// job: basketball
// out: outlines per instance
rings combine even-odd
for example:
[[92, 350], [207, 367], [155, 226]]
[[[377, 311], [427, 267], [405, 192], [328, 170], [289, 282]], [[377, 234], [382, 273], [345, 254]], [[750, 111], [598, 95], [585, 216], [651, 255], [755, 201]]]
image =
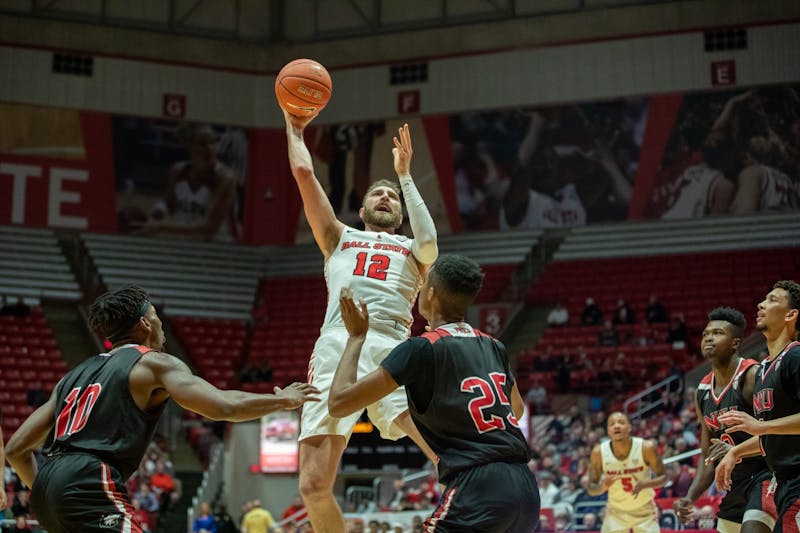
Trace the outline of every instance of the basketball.
[[316, 114], [323, 109], [330, 99], [332, 91], [332, 82], [328, 71], [319, 63], [310, 59], [297, 59], [285, 65], [281, 70], [276, 78], [275, 89], [277, 100], [282, 109], [293, 115], [300, 116], [308, 116]]

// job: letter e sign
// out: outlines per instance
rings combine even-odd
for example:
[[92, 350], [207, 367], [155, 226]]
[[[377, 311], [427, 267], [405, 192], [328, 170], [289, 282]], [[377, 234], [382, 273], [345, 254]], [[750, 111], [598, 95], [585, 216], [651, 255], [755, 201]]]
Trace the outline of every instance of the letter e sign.
[[711, 78], [712, 86], [727, 86], [736, 84], [736, 64], [734, 60], [727, 60], [725, 61], [716, 61], [711, 63]]
[[181, 119], [185, 118], [186, 112], [186, 95], [174, 94], [163, 93], [162, 113], [165, 117], [176, 119]]

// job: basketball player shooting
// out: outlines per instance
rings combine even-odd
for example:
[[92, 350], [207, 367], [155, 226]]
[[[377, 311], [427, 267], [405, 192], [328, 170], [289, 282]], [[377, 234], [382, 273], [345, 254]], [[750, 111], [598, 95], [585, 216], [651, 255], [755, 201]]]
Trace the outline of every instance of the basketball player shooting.
[[[406, 205], [414, 240], [395, 233], [403, 218], [400, 191], [393, 182], [378, 180], [367, 189], [359, 215], [366, 227], [363, 231], [347, 226], [338, 220], [325, 192], [315, 175], [311, 157], [303, 138], [303, 131], [315, 116], [297, 117], [284, 111], [287, 130], [289, 162], [303, 201], [305, 213], [316, 242], [325, 259], [325, 273], [329, 296], [325, 319], [309, 363], [309, 381], [321, 391], [323, 401], [303, 410], [300, 440], [300, 491], [306, 505], [313, 528], [318, 533], [344, 531], [344, 517], [332, 493], [339, 462], [360, 412], [340, 418], [331, 417], [326, 406], [331, 383], [348, 338], [339, 307], [338, 296], [342, 288], [349, 288], [374, 309], [359, 368], [359, 374], [366, 374], [374, 370], [394, 347], [409, 337], [412, 318], [411, 309], [429, 265], [436, 260], [438, 253], [434, 223], [410, 175], [410, 164], [413, 152], [408, 124], [404, 125], [393, 140], [394, 167]], [[368, 406], [368, 415], [384, 438], [395, 440], [408, 435], [433, 463], [436, 457], [419, 433], [409, 415], [405, 390], [401, 387], [392, 394]]]
[[[654, 444], [641, 438], [631, 436], [631, 425], [626, 415], [620, 412], [614, 412], [607, 419], [607, 431], [610, 439], [595, 446], [591, 453], [589, 472], [590, 481], [588, 491], [590, 495], [599, 495], [608, 490], [608, 503], [606, 509], [606, 516], [601, 529], [602, 533], [627, 532], [632, 529], [634, 533], [658, 533], [660, 530], [658, 522], [658, 512], [654, 501], [655, 489], [661, 487], [666, 481], [665, 468]], [[656, 477], [652, 477], [648, 469], [652, 471]]]

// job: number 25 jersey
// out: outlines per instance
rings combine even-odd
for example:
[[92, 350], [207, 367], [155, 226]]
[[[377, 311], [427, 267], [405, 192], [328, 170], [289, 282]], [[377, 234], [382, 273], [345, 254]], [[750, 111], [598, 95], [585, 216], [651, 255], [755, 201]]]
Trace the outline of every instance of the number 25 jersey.
[[442, 483], [448, 483], [458, 472], [477, 466], [495, 462], [524, 463], [529, 460], [529, 448], [510, 406], [514, 379], [510, 371], [505, 348], [502, 343], [464, 323], [450, 323], [399, 344], [380, 364], [400, 385], [405, 385], [410, 414], [422, 436], [439, 458], [438, 471]]
[[345, 226], [337, 247], [325, 263], [325, 276], [328, 289], [328, 303], [323, 328], [331, 326], [344, 326], [339, 307], [339, 296], [342, 287], [352, 288], [356, 301], [362, 297], [370, 311], [370, 323], [409, 327], [412, 321], [412, 307], [422, 282], [422, 276], [419, 264], [411, 252], [412, 239], [405, 236], [380, 232], [364, 231]]

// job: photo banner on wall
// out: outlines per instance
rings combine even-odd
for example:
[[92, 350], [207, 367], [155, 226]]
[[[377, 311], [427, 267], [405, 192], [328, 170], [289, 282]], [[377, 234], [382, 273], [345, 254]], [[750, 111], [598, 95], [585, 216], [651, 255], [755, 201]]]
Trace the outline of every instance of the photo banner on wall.
[[113, 206], [113, 182], [109, 179], [113, 174], [111, 139], [111, 120], [108, 114], [13, 104], [0, 104], [0, 224], [7, 224], [95, 231], [114, 231], [116, 227]]
[[114, 116], [113, 121], [114, 155], [117, 218], [120, 233], [147, 236], [183, 236], [191, 239], [236, 242], [242, 239], [243, 207], [246, 175], [248, 163], [248, 136], [242, 128], [187, 122], [120, 116]]
[[[408, 122], [412, 139], [413, 150], [411, 173], [417, 188], [425, 201], [440, 234], [450, 233], [458, 221], [449, 219], [455, 205], [455, 195], [452, 189], [451, 168], [449, 161], [449, 140], [446, 119], [431, 117], [426, 119], [391, 120], [362, 123], [349, 123], [320, 126], [306, 134], [306, 143], [312, 154], [315, 174], [326, 192], [337, 218], [347, 225], [363, 227], [359, 214], [363, 198], [370, 184], [383, 178], [397, 183], [392, 154], [393, 139], [404, 122]], [[304, 214], [298, 209], [295, 243], [312, 242], [313, 238]], [[400, 233], [411, 235], [406, 216]]]

